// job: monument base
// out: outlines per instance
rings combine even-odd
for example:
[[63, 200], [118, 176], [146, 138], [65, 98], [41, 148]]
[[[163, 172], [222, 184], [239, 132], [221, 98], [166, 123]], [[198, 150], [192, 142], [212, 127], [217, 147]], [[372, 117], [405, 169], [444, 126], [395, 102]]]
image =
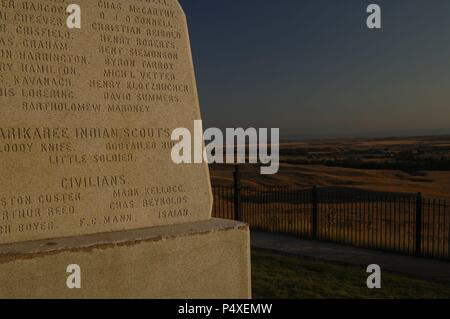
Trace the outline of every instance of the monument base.
[[[128, 231], [14, 244], [0, 246], [0, 298], [142, 298], [195, 299], [199, 298], [238, 299], [251, 297], [250, 251], [249, 230], [247, 224], [231, 221], [213, 219], [209, 221]], [[68, 265], [79, 265], [81, 289], [69, 289], [66, 282], [71, 273], [67, 272]]]

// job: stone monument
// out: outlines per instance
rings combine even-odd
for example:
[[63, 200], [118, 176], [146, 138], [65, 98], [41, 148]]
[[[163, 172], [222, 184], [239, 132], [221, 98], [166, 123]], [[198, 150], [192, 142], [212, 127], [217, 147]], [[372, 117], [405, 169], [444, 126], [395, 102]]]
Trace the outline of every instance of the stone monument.
[[[194, 121], [201, 119], [186, 19], [177, 0], [78, 0], [75, 7], [65, 0], [0, 0], [0, 208], [0, 297], [147, 298], [246, 298], [250, 296], [249, 232], [247, 225], [236, 222], [211, 219], [212, 195], [207, 164], [176, 165], [171, 159], [172, 147], [171, 132], [178, 127], [194, 130]], [[82, 288], [68, 289], [66, 267], [77, 264], [81, 271]]]

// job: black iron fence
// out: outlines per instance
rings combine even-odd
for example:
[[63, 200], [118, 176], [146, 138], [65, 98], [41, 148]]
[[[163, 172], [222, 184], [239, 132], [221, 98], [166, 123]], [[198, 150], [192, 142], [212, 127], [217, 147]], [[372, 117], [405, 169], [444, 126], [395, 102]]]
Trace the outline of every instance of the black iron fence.
[[214, 217], [240, 220], [248, 223], [253, 230], [285, 234], [316, 240], [333, 242], [365, 248], [381, 250], [411, 255], [450, 260], [450, 203], [444, 200], [425, 198], [420, 194], [412, 195], [404, 195], [358, 191], [319, 189], [315, 188], [304, 190], [253, 188], [241, 187], [239, 173], [235, 173], [234, 187], [214, 186]]

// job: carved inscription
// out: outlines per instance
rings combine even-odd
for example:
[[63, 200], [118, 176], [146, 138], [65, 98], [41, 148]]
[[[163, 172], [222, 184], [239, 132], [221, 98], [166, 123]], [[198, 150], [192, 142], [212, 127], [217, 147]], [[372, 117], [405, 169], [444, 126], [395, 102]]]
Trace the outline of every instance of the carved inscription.
[[83, 10], [83, 24], [81, 29], [66, 28], [66, 0], [0, 0], [0, 244], [5, 243], [147, 227], [204, 220], [210, 217], [211, 195], [207, 165], [177, 166], [171, 162], [170, 154], [173, 144], [170, 139], [172, 130], [178, 127], [192, 127], [194, 120], [200, 117], [185, 16], [176, 0], [81, 0], [77, 2]]

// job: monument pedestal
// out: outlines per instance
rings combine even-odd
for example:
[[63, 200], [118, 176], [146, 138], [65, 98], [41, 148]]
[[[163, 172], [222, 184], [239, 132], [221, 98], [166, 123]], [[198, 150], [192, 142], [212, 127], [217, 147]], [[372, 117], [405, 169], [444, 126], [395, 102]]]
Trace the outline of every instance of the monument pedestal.
[[[232, 221], [213, 219], [208, 221], [177, 225], [58, 239], [10, 244], [0, 246], [0, 298], [180, 298], [195, 299], [199, 298], [238, 299], [251, 297], [250, 253], [249, 230], [246, 224]], [[71, 273], [67, 273], [67, 267], [74, 264], [81, 267], [81, 289], [69, 289], [66, 282]]]

